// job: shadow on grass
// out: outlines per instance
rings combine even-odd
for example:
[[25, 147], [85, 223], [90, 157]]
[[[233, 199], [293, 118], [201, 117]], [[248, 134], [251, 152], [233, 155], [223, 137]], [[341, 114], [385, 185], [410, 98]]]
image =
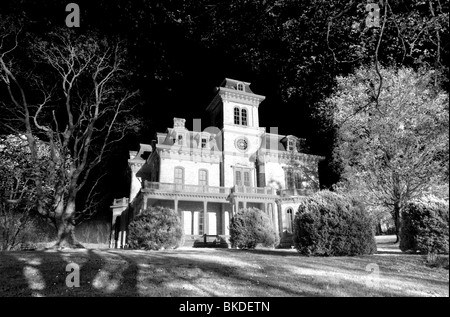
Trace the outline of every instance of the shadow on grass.
[[[322, 296], [318, 293], [309, 293], [297, 287], [292, 288], [281, 285], [276, 278], [267, 279], [257, 278], [245, 269], [237, 266], [232, 266], [216, 262], [208, 259], [202, 260], [191, 257], [180, 257], [178, 253], [172, 253], [171, 256], [164, 252], [158, 251], [149, 251], [152, 261], [146, 263], [147, 267], [143, 272], [144, 278], [141, 282], [149, 287], [154, 289], [161, 288], [153, 295], [160, 296], [224, 296], [215, 288], [214, 284], [218, 281], [223, 282], [217, 287], [224, 287], [224, 284], [243, 290], [247, 288], [255, 288], [254, 292], [250, 295], [247, 293], [241, 294], [231, 291], [226, 296], [267, 296], [267, 290], [270, 289], [286, 296]], [[137, 255], [132, 255], [130, 253], [122, 255], [130, 261], [138, 261], [141, 254]], [[199, 283], [199, 280], [211, 280], [211, 283]], [[196, 254], [195, 250], [190, 252], [182, 252], [192, 255]], [[111, 253], [117, 253], [117, 250]]]
[[[0, 264], [1, 271], [0, 282], [0, 297], [7, 296], [130, 296], [137, 296], [137, 280], [138, 268], [134, 262], [129, 262], [119, 256], [121, 263], [110, 269], [107, 265], [110, 259], [105, 259], [92, 250], [74, 251], [54, 251], [12, 252], [2, 252]], [[70, 262], [79, 265], [79, 287], [70, 287], [66, 285], [66, 280], [73, 270], [66, 271], [66, 267]], [[110, 281], [115, 282], [115, 288], [107, 287]], [[117, 269], [118, 265], [125, 270]], [[127, 283], [119, 283], [125, 279]]]
[[[325, 258], [305, 257], [292, 250], [257, 250], [213, 249], [205, 250], [190, 249], [172, 251], [94, 250], [46, 252], [2, 252], [0, 259], [0, 267], [2, 271], [0, 278], [0, 296], [32, 296], [37, 294], [41, 296], [227, 296], [362, 296], [406, 296], [402, 289], [385, 289], [382, 284], [376, 288], [366, 287], [366, 278], [371, 273], [365, 270], [368, 264], [377, 263], [386, 283], [390, 278], [405, 281], [410, 284], [416, 281], [425, 282], [441, 288], [448, 287], [448, 280], [422, 276], [418, 277], [415, 271], [409, 273], [408, 268], [412, 267], [417, 271], [420, 258], [405, 255], [394, 258], [390, 256], [336, 257]], [[64, 270], [69, 262], [80, 264], [80, 287], [68, 288], [65, 283], [66, 278], [69, 273]], [[29, 277], [24, 274], [27, 266], [35, 268], [45, 287], [37, 290], [33, 287]], [[406, 270], [401, 272], [396, 268], [405, 266]]]
[[[0, 297], [13, 296], [32, 296], [33, 290], [29, 288], [28, 280], [25, 278], [24, 271], [27, 264], [22, 261], [18, 260], [13, 254], [13, 252], [4, 251], [0, 253], [0, 270], [1, 274], [0, 279]], [[7, 280], [3, 279], [7, 278]]]

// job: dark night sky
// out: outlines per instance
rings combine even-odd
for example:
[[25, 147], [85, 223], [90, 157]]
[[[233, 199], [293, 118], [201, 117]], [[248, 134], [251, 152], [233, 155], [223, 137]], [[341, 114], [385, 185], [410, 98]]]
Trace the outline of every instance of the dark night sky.
[[[174, 116], [187, 118], [187, 128], [191, 127], [193, 118], [201, 118], [204, 110], [214, 95], [214, 88], [226, 77], [252, 82], [253, 92], [267, 96], [260, 109], [260, 125], [264, 127], [280, 126], [280, 134], [292, 134], [300, 136], [306, 130], [298, 125], [299, 118], [293, 118], [294, 108], [282, 103], [277, 93], [277, 84], [270, 74], [259, 74], [252, 72], [245, 61], [236, 61], [234, 56], [228, 56], [218, 49], [206, 49], [196, 42], [186, 39], [182, 31], [171, 25], [160, 24], [152, 31], [146, 32], [144, 27], [138, 29], [145, 37], [137, 38], [135, 43], [129, 48], [134, 59], [139, 60], [141, 64], [137, 66], [138, 75], [135, 83], [140, 90], [144, 116], [150, 132], [135, 141], [148, 142], [153, 138], [153, 131], [163, 131], [171, 125]], [[66, 15], [65, 8], [68, 1], [55, 0], [39, 1], [35, 0], [9, 1], [2, 0], [0, 8], [2, 13], [17, 12], [25, 12], [34, 32], [45, 32], [56, 26], [63, 26]], [[81, 32], [91, 29], [96, 29], [103, 34], [116, 34], [129, 39], [134, 37], [135, 29], [126, 25], [131, 21], [120, 22], [122, 16], [120, 9], [112, 5], [118, 1], [108, 1], [111, 7], [100, 7], [98, 0], [84, 1], [75, 1], [80, 5], [81, 15]], [[148, 41], [160, 41], [164, 48], [171, 76], [168, 80], [158, 81], [154, 80], [155, 55], [153, 46], [148, 45]], [[138, 10], [140, 1], [136, 1], [136, 10]]]
[[[186, 118], [187, 129], [192, 129], [192, 119], [202, 117], [205, 109], [214, 96], [216, 88], [225, 77], [251, 82], [253, 92], [267, 96], [259, 109], [261, 127], [279, 127], [279, 134], [291, 134], [301, 137], [307, 136], [309, 123], [299, 111], [300, 105], [289, 105], [282, 102], [278, 92], [278, 85], [273, 74], [252, 72], [249, 64], [244, 60], [240, 61], [220, 48], [234, 43], [219, 43], [213, 48], [207, 48], [200, 43], [186, 37], [183, 29], [176, 26], [149, 22], [138, 27], [132, 26], [134, 19], [126, 18], [118, 5], [121, 1], [80, 1], [76, 1], [81, 10], [81, 27], [76, 31], [83, 32], [94, 30], [106, 35], [119, 35], [129, 41], [130, 63], [135, 72], [134, 84], [141, 92], [141, 113], [147, 129], [139, 136], [131, 138], [112, 161], [112, 174], [116, 184], [109, 190], [109, 194], [115, 197], [127, 196], [129, 189], [127, 182], [127, 158], [129, 150], [138, 150], [138, 143], [149, 143], [154, 137], [155, 132], [164, 132], [166, 128], [172, 126], [174, 117]], [[65, 27], [65, 19], [68, 13], [64, 8], [70, 1], [52, 0], [1, 0], [0, 10], [1, 14], [25, 14], [28, 30], [37, 33], [44, 33], [58, 26]], [[155, 69], [161, 69], [169, 77], [162, 80], [156, 80]], [[160, 63], [161, 51], [155, 49], [159, 44], [164, 54], [164, 63]], [[142, 1], [136, 1], [136, 11], [142, 5]], [[133, 8], [128, 16], [133, 16]], [[100, 2], [107, 5], [100, 7]]]

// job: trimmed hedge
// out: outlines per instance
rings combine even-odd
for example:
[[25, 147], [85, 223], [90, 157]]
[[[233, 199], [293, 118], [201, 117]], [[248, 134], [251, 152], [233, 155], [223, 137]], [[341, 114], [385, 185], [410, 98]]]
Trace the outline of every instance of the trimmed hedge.
[[368, 213], [364, 210], [363, 205], [352, 198], [334, 193], [329, 191], [320, 191], [311, 196], [307, 197], [301, 202], [297, 213], [294, 220], [294, 245], [300, 254], [306, 255], [329, 256], [338, 256], [371, 254], [376, 251], [376, 245], [374, 233], [375, 229], [372, 219]]
[[163, 249], [176, 248], [182, 245], [184, 238], [182, 226], [180, 219], [176, 212], [173, 209], [161, 207], [150, 207], [135, 217], [133, 221], [129, 224], [128, 243], [129, 247], [135, 249], [158, 250]]
[[237, 247], [241, 249], [254, 249], [259, 243], [266, 247], [273, 247], [279, 243], [279, 239], [273, 227], [273, 225], [268, 215], [256, 208], [249, 208], [247, 209], [242, 209], [233, 216], [230, 222], [230, 241], [233, 247]]
[[433, 197], [425, 197], [416, 201], [410, 202], [402, 212], [402, 224], [400, 234], [400, 249], [403, 251], [409, 251], [425, 253], [449, 253], [449, 202]]

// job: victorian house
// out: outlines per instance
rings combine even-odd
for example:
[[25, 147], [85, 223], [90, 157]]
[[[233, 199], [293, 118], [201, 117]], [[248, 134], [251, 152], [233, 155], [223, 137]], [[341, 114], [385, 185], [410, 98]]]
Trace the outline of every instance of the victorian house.
[[293, 217], [298, 206], [299, 198], [318, 190], [318, 164], [322, 157], [304, 153], [303, 148], [304, 140], [291, 135], [280, 135], [277, 128], [267, 129], [259, 126], [259, 106], [266, 97], [251, 92], [250, 83], [226, 78], [217, 90], [217, 94], [205, 110], [209, 121], [193, 119], [193, 131], [186, 130], [184, 118], [173, 118], [173, 125], [163, 133], [157, 133], [155, 141], [151, 144], [141, 144], [139, 151], [130, 152], [129, 164], [132, 174], [130, 197], [115, 200], [112, 207], [114, 232], [111, 247], [122, 247], [126, 242], [127, 225], [136, 213], [151, 206], [166, 206], [174, 209], [181, 218], [187, 243], [203, 235], [219, 235], [225, 238], [229, 235], [228, 225], [232, 215], [242, 208], [255, 207], [260, 209], [268, 215], [274, 228], [281, 238], [282, 243], [290, 244], [289, 238], [292, 231]]

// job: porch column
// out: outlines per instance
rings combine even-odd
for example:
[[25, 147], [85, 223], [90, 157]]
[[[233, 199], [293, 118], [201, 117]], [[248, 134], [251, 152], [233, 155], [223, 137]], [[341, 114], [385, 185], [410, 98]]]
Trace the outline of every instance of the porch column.
[[204, 234], [208, 234], [209, 230], [208, 226], [208, 222], [207, 205], [207, 201], [204, 201], [203, 203], [204, 207], [203, 214], [203, 222]]
[[147, 200], [145, 196], [144, 195], [143, 204], [143, 210], [146, 210], [147, 208]]
[[221, 208], [221, 231], [222, 232], [218, 233], [224, 235], [225, 233], [226, 226], [225, 221], [225, 211], [224, 204], [222, 203], [220, 204]]
[[246, 209], [247, 207], [247, 201], [243, 201], [243, 208]]
[[278, 203], [274, 203], [273, 206], [274, 222], [276, 231], [279, 236], [280, 232], [280, 228], [282, 231], [282, 223], [280, 223], [280, 219], [279, 214], [281, 217], [281, 207]]
[[[128, 203], [128, 199], [115, 199], [112, 206], [110, 207], [112, 211], [111, 236], [110, 245], [113, 249], [114, 247], [121, 248], [126, 238], [126, 233], [124, 237], [124, 232], [127, 227], [128, 223], [124, 222], [128, 220], [127, 214], [128, 216], [128, 209], [127, 211]], [[117, 236], [117, 240], [115, 240], [116, 234]]]
[[117, 244], [117, 248], [119, 248], [119, 250], [122, 246], [121, 242], [122, 240], [122, 231], [119, 231], [118, 235]]
[[178, 197], [175, 197], [174, 202], [174, 209], [175, 213], [179, 215], [180, 217], [181, 225], [183, 229], [183, 234], [185, 234], [184, 229], [184, 212], [182, 211], [179, 212], [178, 209]]
[[112, 221], [111, 225], [110, 242], [110, 248], [115, 248], [116, 246], [116, 242], [115, 238], [116, 234], [116, 221], [119, 214], [117, 213], [113, 213]]
[[121, 237], [122, 241], [121, 244], [123, 249], [126, 245], [126, 239], [128, 223], [128, 209], [122, 213], [121, 220], [122, 220], [120, 224], [121, 224]]

